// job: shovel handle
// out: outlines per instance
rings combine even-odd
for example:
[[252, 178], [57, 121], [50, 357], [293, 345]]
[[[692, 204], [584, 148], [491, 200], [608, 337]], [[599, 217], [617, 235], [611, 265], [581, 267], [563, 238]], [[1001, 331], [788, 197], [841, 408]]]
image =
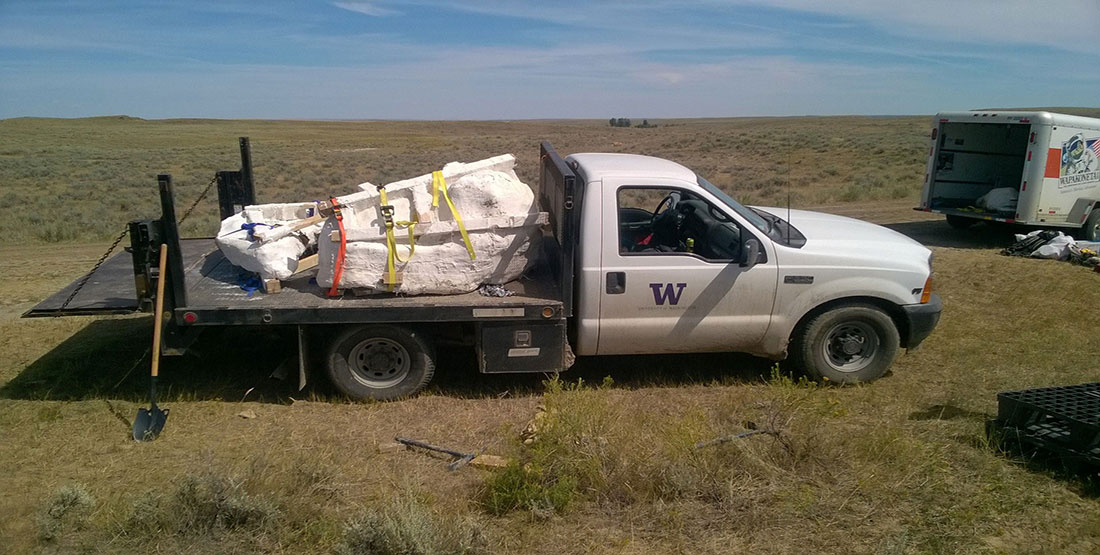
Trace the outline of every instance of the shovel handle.
[[166, 271], [168, 248], [167, 244], [162, 244], [160, 250], [159, 258], [157, 287], [155, 303], [155, 313], [152, 353], [151, 376], [155, 378], [158, 374], [160, 357], [161, 336], [163, 319], [163, 301], [166, 277]]

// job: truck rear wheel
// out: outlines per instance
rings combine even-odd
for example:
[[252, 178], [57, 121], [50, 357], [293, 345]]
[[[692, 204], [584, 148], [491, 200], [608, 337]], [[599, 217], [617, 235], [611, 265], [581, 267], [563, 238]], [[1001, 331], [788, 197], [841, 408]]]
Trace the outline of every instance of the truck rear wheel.
[[339, 335], [329, 346], [326, 368], [331, 382], [342, 393], [356, 400], [392, 400], [415, 394], [428, 384], [434, 375], [435, 363], [435, 353], [429, 341], [419, 333], [400, 326], [367, 325], [350, 329]]
[[965, 229], [970, 227], [977, 223], [978, 220], [962, 216], [954, 215], [946, 215], [946, 221], [952, 228], [959, 229]]
[[1087, 241], [1100, 241], [1100, 206], [1096, 206], [1090, 213], [1081, 229], [1081, 238]]
[[814, 380], [844, 384], [869, 382], [883, 375], [894, 360], [900, 344], [899, 334], [893, 320], [881, 310], [869, 305], [849, 305], [832, 309], [815, 316], [802, 327], [792, 342], [791, 357], [793, 362]]

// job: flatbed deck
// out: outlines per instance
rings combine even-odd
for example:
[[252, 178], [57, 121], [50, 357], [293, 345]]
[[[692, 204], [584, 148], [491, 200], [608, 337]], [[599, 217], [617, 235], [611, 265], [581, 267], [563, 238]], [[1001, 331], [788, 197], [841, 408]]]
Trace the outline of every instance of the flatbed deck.
[[21, 317], [42, 317], [63, 316], [128, 314], [139, 310], [132, 258], [128, 252], [120, 252], [107, 260], [90, 276], [87, 282], [75, 297], [65, 306], [65, 302], [84, 276], [39, 303], [24, 313]]
[[[428, 382], [437, 342], [472, 345], [481, 373], [559, 372], [569, 368], [569, 319], [573, 314], [574, 260], [579, 212], [575, 207], [576, 176], [548, 142], [541, 145], [540, 207], [550, 214], [550, 225], [543, 227], [540, 257], [524, 275], [502, 286], [512, 294], [502, 297], [482, 295], [477, 291], [454, 295], [357, 294], [347, 290], [333, 298], [315, 281], [316, 268], [282, 281], [276, 293], [245, 289], [256, 281], [222, 254], [213, 238], [185, 239], [180, 238], [171, 174], [157, 175], [161, 218], [132, 220], [128, 223], [129, 247], [100, 264], [94, 272], [77, 280], [26, 312], [23, 317], [122, 314], [151, 311], [163, 301], [165, 316], [159, 347], [162, 355], [184, 355], [209, 328], [234, 325], [279, 326], [283, 342], [297, 331], [299, 389], [306, 385], [311, 359], [325, 351], [324, 366], [337, 389], [355, 399], [389, 400], [414, 394]], [[248, 138], [240, 138], [241, 170], [217, 172], [211, 184], [217, 183], [219, 215], [223, 221], [255, 203]]]
[[[419, 321], [454, 321], [508, 319], [545, 319], [544, 309], [550, 307], [553, 318], [561, 318], [562, 307], [554, 281], [544, 269], [538, 268], [527, 277], [506, 284], [505, 288], [515, 294], [507, 297], [488, 297], [475, 292], [456, 295], [403, 296], [388, 294], [357, 296], [348, 291], [339, 297], [327, 297], [323, 288], [312, 281], [310, 272], [283, 282], [281, 291], [273, 294], [245, 291], [240, 284], [241, 269], [228, 261], [217, 248], [212, 238], [181, 240], [187, 303], [174, 309], [175, 316], [182, 319], [184, 314], [192, 312], [195, 325], [238, 324], [310, 324], [323, 323]], [[119, 253], [103, 264], [64, 311], [64, 315], [129, 313], [139, 310], [129, 253]], [[62, 304], [75, 287], [74, 283], [38, 304], [24, 315], [28, 317], [58, 315]]]

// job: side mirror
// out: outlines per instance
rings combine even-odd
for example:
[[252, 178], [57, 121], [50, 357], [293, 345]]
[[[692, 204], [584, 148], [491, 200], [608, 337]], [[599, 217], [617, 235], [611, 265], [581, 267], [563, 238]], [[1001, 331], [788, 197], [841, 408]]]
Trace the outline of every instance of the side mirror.
[[761, 245], [756, 239], [752, 238], [746, 240], [742, 252], [742, 258], [740, 262], [740, 266], [746, 269], [750, 269], [758, 263], [759, 259], [759, 254], [761, 250]]

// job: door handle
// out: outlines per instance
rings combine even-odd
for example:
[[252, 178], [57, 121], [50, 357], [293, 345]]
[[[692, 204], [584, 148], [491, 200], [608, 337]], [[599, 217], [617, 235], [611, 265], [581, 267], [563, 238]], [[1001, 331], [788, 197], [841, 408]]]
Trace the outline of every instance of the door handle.
[[606, 276], [606, 292], [609, 294], [621, 294], [625, 292], [626, 284], [626, 277], [625, 272], [608, 272]]

